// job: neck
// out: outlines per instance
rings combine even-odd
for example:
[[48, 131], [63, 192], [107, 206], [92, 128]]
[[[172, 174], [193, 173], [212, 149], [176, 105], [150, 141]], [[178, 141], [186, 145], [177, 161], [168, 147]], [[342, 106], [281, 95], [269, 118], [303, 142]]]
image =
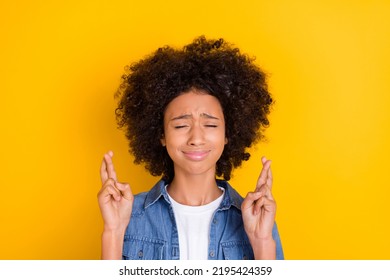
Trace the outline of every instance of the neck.
[[187, 175], [178, 173], [180, 174], [175, 174], [174, 178], [168, 187], [168, 192], [171, 197], [177, 202], [181, 204], [192, 206], [199, 206], [207, 204], [215, 200], [222, 194], [221, 190], [217, 186], [215, 177], [214, 173], [206, 175], [205, 174], [199, 175]]

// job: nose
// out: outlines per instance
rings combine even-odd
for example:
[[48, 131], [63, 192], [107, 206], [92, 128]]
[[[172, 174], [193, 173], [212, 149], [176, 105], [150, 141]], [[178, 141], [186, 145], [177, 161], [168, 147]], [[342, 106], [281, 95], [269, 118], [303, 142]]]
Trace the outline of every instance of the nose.
[[204, 132], [200, 126], [201, 125], [194, 125], [189, 131], [189, 135], [187, 144], [191, 146], [202, 146], [205, 142], [204, 136]]

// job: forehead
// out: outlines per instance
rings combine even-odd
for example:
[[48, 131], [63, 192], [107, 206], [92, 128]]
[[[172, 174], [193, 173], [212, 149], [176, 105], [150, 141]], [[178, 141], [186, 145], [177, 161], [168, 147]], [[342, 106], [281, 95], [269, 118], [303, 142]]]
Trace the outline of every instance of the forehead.
[[190, 91], [182, 94], [175, 98], [170, 102], [166, 108], [165, 113], [165, 117], [173, 117], [178, 114], [195, 114], [200, 115], [205, 113], [210, 114], [216, 115], [223, 118], [223, 113], [221, 105], [218, 99], [213, 96], [203, 92], [194, 91]]

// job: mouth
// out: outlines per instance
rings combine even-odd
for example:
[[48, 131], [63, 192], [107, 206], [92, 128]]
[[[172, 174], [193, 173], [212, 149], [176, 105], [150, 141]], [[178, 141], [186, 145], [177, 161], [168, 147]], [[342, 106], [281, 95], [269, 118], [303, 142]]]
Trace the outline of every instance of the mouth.
[[200, 161], [207, 157], [210, 152], [209, 150], [205, 151], [183, 151], [184, 156], [189, 159], [193, 161]]

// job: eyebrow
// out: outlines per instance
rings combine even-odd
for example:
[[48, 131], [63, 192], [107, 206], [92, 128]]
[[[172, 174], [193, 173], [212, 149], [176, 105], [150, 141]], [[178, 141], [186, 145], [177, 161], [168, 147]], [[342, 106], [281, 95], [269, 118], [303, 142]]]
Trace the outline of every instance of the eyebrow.
[[[172, 118], [171, 121], [184, 119], [188, 119], [192, 118], [192, 115], [190, 114], [185, 114], [183, 115], [182, 115]], [[200, 116], [204, 118], [211, 119], [219, 120], [220, 119], [216, 117], [206, 113], [202, 113]]]

